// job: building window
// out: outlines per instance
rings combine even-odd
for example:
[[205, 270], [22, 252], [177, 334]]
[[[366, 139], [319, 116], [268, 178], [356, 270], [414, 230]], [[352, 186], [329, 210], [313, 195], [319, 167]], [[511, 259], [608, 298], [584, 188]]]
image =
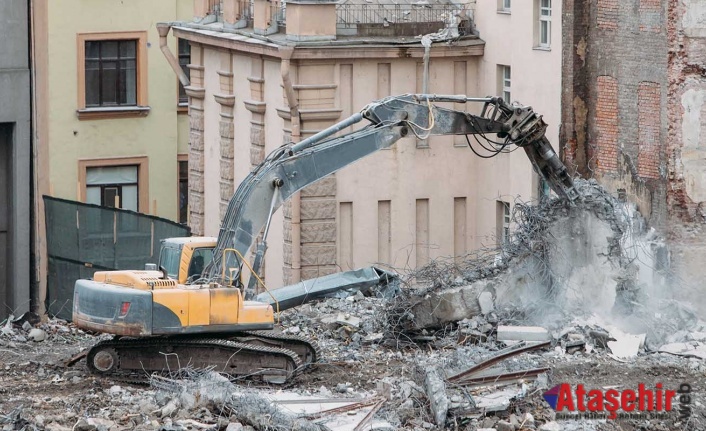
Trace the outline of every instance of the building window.
[[[190, 77], [190, 71], [188, 67], [190, 63], [190, 44], [188, 40], [182, 39], [178, 39], [178, 58], [180, 66], [187, 77]], [[184, 86], [179, 81], [179, 91], [178, 102], [179, 106], [188, 106], [188, 97], [185, 90]]]
[[511, 218], [510, 213], [510, 203], [503, 201], [496, 201], [496, 224], [498, 245], [502, 246], [508, 243], [510, 238], [510, 222]]
[[149, 184], [148, 157], [123, 157], [104, 159], [78, 160], [79, 201], [88, 203], [149, 213]]
[[188, 160], [180, 155], [178, 162], [178, 193], [179, 213], [178, 222], [184, 224], [188, 223], [188, 196], [189, 192], [188, 185]]
[[498, 93], [507, 103], [511, 103], [511, 66], [499, 65], [498, 68]]
[[511, 0], [498, 0], [498, 12], [500, 12], [509, 13], [511, 9]]
[[86, 173], [86, 202], [113, 208], [120, 208], [134, 211], [138, 211], [138, 166], [112, 166], [108, 167], [99, 167], [87, 168]]
[[537, 46], [541, 48], [549, 48], [551, 44], [551, 16], [552, 12], [551, 7], [551, 0], [535, 0], [538, 7], [538, 21], [537, 34], [538, 32], [537, 41]]
[[145, 115], [150, 110], [147, 106], [146, 51], [146, 32], [127, 32], [125, 33], [78, 34], [78, 113], [80, 118]]
[[125, 40], [119, 41], [105, 40], [103, 41], [85, 41], [85, 87], [86, 107], [128, 106], [135, 106], [137, 102], [136, 62], [137, 40]]

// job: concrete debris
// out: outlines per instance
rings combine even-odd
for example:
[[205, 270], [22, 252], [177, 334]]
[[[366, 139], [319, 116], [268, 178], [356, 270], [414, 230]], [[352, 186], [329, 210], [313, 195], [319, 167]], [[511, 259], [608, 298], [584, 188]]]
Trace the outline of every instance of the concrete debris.
[[702, 342], [683, 342], [681, 343], [672, 343], [663, 345], [659, 348], [659, 352], [664, 353], [687, 357], [692, 357], [706, 360], [706, 344]]
[[33, 328], [28, 332], [28, 337], [32, 340], [36, 342], [40, 342], [46, 340], [47, 336], [46, 332], [41, 329], [37, 328]]
[[348, 314], [342, 313], [337, 316], [336, 321], [338, 324], [358, 329], [360, 327], [361, 319], [355, 316]]
[[615, 338], [615, 341], [609, 341], [607, 344], [613, 354], [617, 357], [623, 359], [628, 359], [636, 356], [642, 346], [644, 346], [646, 334], [635, 335], [626, 333], [616, 329], [611, 331], [611, 335]]
[[426, 371], [425, 376], [424, 385], [425, 391], [430, 402], [432, 414], [434, 421], [438, 426], [442, 426], [445, 424], [449, 408], [449, 400], [446, 393], [446, 389], [444, 381], [439, 376], [438, 370], [435, 368], [431, 368]]
[[484, 316], [494, 311], [494, 301], [493, 294], [488, 291], [483, 291], [478, 297], [478, 301], [481, 312]]
[[508, 326], [502, 325], [497, 327], [497, 337], [498, 341], [527, 341], [542, 342], [551, 340], [551, 336], [545, 328], [524, 326]]
[[552, 421], [553, 422], [548, 422], [539, 427], [539, 431], [562, 431], [562, 427], [559, 423]]

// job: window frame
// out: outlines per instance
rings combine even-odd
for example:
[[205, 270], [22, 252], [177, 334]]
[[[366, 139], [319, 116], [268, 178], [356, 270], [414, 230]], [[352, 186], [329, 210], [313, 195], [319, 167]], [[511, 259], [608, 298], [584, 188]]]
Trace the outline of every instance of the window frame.
[[[147, 84], [147, 31], [133, 31], [131, 32], [116, 32], [82, 33], [77, 34], [77, 78], [78, 82], [77, 95], [77, 113], [79, 119], [96, 119], [146, 116], [149, 112]], [[112, 40], [118, 41], [131, 40], [136, 40], [136, 105], [99, 107], [86, 107], [86, 42], [97, 41], [110, 41]]]
[[[498, 93], [503, 99], [506, 103], [511, 104], [512, 102], [512, 77], [511, 66], [507, 65], [498, 64], [497, 71], [497, 77]], [[509, 72], [509, 77], [506, 77], [506, 72]], [[505, 97], [507, 93], [508, 97]]]
[[[552, 0], [537, 0], [538, 10], [538, 24], [537, 47], [547, 49], [551, 47], [551, 33], [552, 11]], [[545, 24], [547, 32], [547, 38], [545, 42], [541, 39], [543, 34], [542, 30]], [[548, 3], [548, 6], [542, 6], [545, 1]], [[543, 14], [546, 10], [549, 14]]]
[[[191, 62], [191, 42], [187, 39], [181, 38], [177, 38], [177, 61], [184, 72], [185, 72], [186, 76], [190, 78], [190, 69], [188, 66]], [[189, 103], [189, 97], [179, 79], [177, 77], [177, 106], [179, 112], [187, 112]], [[184, 68], [181, 62], [186, 55], [181, 54], [179, 45], [183, 42], [189, 46], [189, 52], [188, 57], [189, 61]], [[184, 92], [185, 100], [182, 99], [182, 89]]]
[[[177, 157], [177, 215], [176, 219], [178, 223], [184, 224], [188, 225], [189, 219], [189, 207], [188, 184], [189, 173], [188, 164], [188, 154], [178, 154]], [[186, 207], [186, 220], [181, 220], [181, 186], [182, 180], [180, 167], [180, 163], [187, 163], [186, 182], [187, 186]]]
[[87, 191], [86, 182], [87, 170], [90, 168], [128, 166], [137, 166], [138, 181], [137, 185], [138, 191], [137, 213], [149, 214], [149, 182], [148, 157], [144, 156], [142, 157], [123, 157], [99, 159], [82, 159], [78, 160], [78, 200], [85, 203]]
[[511, 13], [511, 6], [512, 0], [498, 0], [497, 9], [498, 13], [502, 13], [509, 14]]

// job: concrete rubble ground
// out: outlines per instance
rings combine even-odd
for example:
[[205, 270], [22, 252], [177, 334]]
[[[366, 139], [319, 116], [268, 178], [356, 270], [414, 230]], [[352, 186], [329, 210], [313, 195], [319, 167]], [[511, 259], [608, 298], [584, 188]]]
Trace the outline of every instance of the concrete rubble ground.
[[[706, 325], [686, 303], [690, 289], [672, 278], [661, 256], [664, 250], [657, 236], [641, 227], [638, 213], [591, 182], [579, 181], [577, 186], [586, 199], [574, 209], [551, 199], [536, 206], [516, 205], [516, 235], [500, 252], [485, 249], [460, 260], [438, 260], [404, 277], [402, 290], [394, 299], [356, 293], [348, 297], [317, 300], [282, 312], [279, 329], [317, 340], [324, 360], [285, 387], [261, 387], [249, 381], [230, 381], [214, 371], [185, 369], [160, 377], [154, 376], [148, 388], [90, 376], [82, 362], [68, 369], [62, 363], [72, 355], [106, 337], [88, 334], [65, 322], [53, 319], [41, 321], [30, 315], [1, 323], [0, 330], [0, 429], [15, 430], [271, 430], [453, 429], [458, 430], [694, 430], [705, 429]], [[686, 381], [692, 385], [692, 416], [684, 423], [675, 412], [666, 419], [643, 419], [559, 421], [541, 394], [562, 381], [599, 389], [628, 389], [660, 383], [671, 389]]]

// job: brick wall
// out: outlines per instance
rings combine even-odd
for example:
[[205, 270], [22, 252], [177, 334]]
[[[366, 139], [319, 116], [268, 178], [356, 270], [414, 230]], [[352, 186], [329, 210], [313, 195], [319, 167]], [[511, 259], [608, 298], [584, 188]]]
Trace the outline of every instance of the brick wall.
[[597, 27], [605, 29], [616, 29], [618, 26], [618, 0], [598, 0], [597, 5]]
[[664, 152], [667, 129], [666, 99], [662, 100], [658, 94], [661, 88], [667, 88], [667, 66], [669, 55], [665, 6], [667, 0], [564, 0], [564, 14], [562, 24], [564, 58], [562, 68], [564, 93], [562, 99], [562, 147], [564, 156], [574, 171], [585, 177], [595, 177], [611, 191], [624, 190], [653, 225], [662, 224], [666, 218], [666, 180], [656, 158], [660, 151]]
[[597, 167], [600, 172], [614, 172], [617, 168], [618, 148], [618, 83], [615, 78], [608, 76], [599, 76], [596, 81], [597, 95], [595, 110], [597, 137], [596, 141], [597, 147]]
[[659, 83], [644, 82], [639, 85], [638, 92], [638, 136], [639, 140], [638, 145], [638, 172], [641, 177], [657, 179], [660, 177], [660, 146], [661, 142], [660, 129], [660, 109], [661, 93]]

